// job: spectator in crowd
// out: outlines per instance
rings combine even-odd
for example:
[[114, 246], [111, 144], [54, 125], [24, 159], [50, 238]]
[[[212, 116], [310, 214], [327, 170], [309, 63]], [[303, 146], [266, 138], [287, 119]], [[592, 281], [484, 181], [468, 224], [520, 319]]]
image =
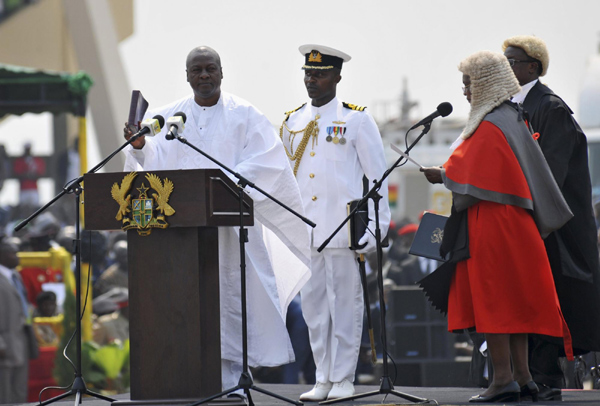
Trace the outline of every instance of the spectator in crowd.
[[60, 188], [64, 187], [69, 182], [79, 177], [81, 173], [79, 153], [79, 139], [77, 135], [70, 147], [63, 151], [58, 162], [57, 172], [58, 172], [57, 180]]
[[40, 252], [49, 250], [51, 247], [59, 245], [55, 242], [57, 235], [61, 229], [61, 225], [54, 215], [48, 211], [46, 211], [37, 216], [31, 223], [30, 230], [27, 234], [31, 248], [31, 251], [35, 251]]
[[92, 280], [93, 284], [107, 268], [108, 258], [108, 249], [107, 238], [104, 232], [84, 230], [81, 233], [81, 260], [83, 264], [88, 264], [91, 268]]
[[57, 315], [57, 297], [55, 293], [51, 291], [42, 291], [37, 295], [36, 300], [36, 307], [33, 312], [33, 317], [53, 317]]
[[116, 287], [103, 294], [94, 299], [93, 304], [94, 313], [98, 316], [93, 326], [93, 330], [94, 341], [100, 345], [105, 345], [117, 341], [121, 343], [129, 339], [129, 319], [128, 292], [127, 288]]
[[29, 304], [23, 282], [15, 268], [19, 265], [18, 248], [14, 243], [3, 239], [0, 243], [0, 404], [18, 404], [27, 402], [27, 388], [29, 359], [37, 356], [37, 343], [28, 322], [29, 314]]
[[31, 151], [32, 145], [30, 142], [24, 144], [24, 152], [22, 156], [15, 158], [13, 165], [13, 175], [20, 181], [20, 204], [29, 207], [37, 207], [39, 204], [38, 179], [45, 175], [46, 169], [45, 162], [42, 158], [33, 156]]
[[391, 249], [390, 256], [393, 260], [387, 270], [384, 276], [394, 282], [395, 285], [413, 285], [423, 277], [419, 262], [419, 258], [408, 253], [411, 246], [418, 228], [417, 224], [410, 223], [400, 228], [397, 232], [397, 236]]
[[115, 287], [128, 288], [127, 241], [120, 240], [115, 243], [110, 254], [114, 257], [115, 262], [106, 269], [99, 277], [94, 286], [94, 294], [95, 296], [103, 294]]
[[42, 291], [37, 295], [36, 302], [37, 307], [34, 310], [33, 314], [34, 320], [33, 327], [39, 347], [57, 346], [60, 338], [52, 326], [44, 323], [39, 323], [35, 322], [35, 318], [45, 318], [57, 316], [57, 297], [55, 293], [51, 291]]
[[[53, 246], [59, 245], [54, 241], [60, 229], [60, 225], [54, 216], [48, 212], [44, 212], [34, 219], [27, 234], [27, 246], [21, 245], [20, 251], [45, 252]], [[21, 269], [21, 275], [27, 289], [29, 301], [34, 304], [37, 297], [43, 290], [44, 283], [62, 282], [62, 270], [50, 267], [28, 266]]]

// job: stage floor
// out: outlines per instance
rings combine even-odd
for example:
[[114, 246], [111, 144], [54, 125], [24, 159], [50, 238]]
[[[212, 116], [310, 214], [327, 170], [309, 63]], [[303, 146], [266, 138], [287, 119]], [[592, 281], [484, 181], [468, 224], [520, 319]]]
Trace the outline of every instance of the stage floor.
[[[405, 387], [397, 386], [394, 391], [430, 400], [426, 404], [445, 406], [464, 405], [472, 405], [467, 399], [483, 390], [476, 388], [414, 387]], [[521, 404], [542, 405], [596, 406], [600, 404], [600, 390], [563, 390], [563, 401], [542, 402], [534, 403], [528, 401]], [[310, 389], [312, 385], [259, 384], [256, 385], [261, 388], [286, 398], [297, 400], [300, 394]], [[336, 403], [340, 405], [350, 405], [359, 406], [389, 404], [394, 405], [412, 405], [417, 404], [391, 394], [384, 401], [384, 395], [377, 394], [372, 396], [345, 403]], [[252, 399], [257, 406], [278, 406], [290, 404], [255, 391], [251, 391]], [[84, 396], [83, 406], [111, 406], [108, 402]], [[71, 396], [51, 404], [58, 406], [74, 405], [75, 397]], [[378, 391], [379, 387], [375, 386], [356, 386], [356, 393], [362, 393], [372, 391]], [[129, 401], [129, 394], [121, 394], [113, 397], [120, 401]], [[317, 403], [306, 403], [310, 405], [317, 405]], [[26, 405], [34, 405], [38, 403], [29, 403]]]

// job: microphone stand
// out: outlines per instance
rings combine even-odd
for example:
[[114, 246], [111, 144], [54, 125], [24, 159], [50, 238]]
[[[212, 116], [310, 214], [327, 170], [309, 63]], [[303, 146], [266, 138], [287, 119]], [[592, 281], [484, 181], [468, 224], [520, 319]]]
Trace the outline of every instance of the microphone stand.
[[[373, 200], [375, 216], [375, 229], [377, 260], [377, 278], [379, 295], [381, 336], [383, 351], [383, 372], [380, 382], [380, 386], [378, 390], [354, 395], [347, 397], [323, 401], [318, 403], [324, 405], [353, 400], [380, 394], [385, 395], [384, 402], [387, 395], [392, 394], [413, 402], [429, 402], [429, 399], [422, 398], [394, 390], [394, 386], [389, 374], [387, 347], [386, 310], [384, 295], [382, 267], [382, 256], [381, 233], [379, 221], [379, 202], [382, 197], [378, 192], [381, 187], [383, 182], [396, 167], [400, 166], [401, 161], [405, 159], [402, 155], [393, 165], [389, 167], [379, 180], [373, 180], [374, 184], [372, 188], [358, 203], [348, 216], [316, 251], [321, 252], [348, 221], [353, 217], [354, 213], [367, 203], [369, 199]], [[405, 150], [406, 155], [431, 128], [431, 122], [424, 124], [424, 129], [414, 142]]]
[[[74, 406], [78, 406], [81, 402], [83, 395], [89, 395], [108, 402], [113, 402], [116, 400], [87, 389], [82, 373], [81, 340], [81, 319], [83, 316], [81, 313], [81, 250], [80, 227], [80, 195], [83, 190], [81, 183], [83, 180], [83, 175], [77, 178], [68, 182], [60, 193], [50, 201], [16, 226], [13, 231], [19, 231], [40, 214], [66, 194], [72, 193], [76, 195], [75, 211], [76, 215], [75, 224], [74, 254], [76, 259], [75, 274], [76, 285], [75, 289], [76, 301], [76, 365], [73, 365], [75, 372], [75, 376], [69, 391], [40, 403], [40, 406], [52, 403], [72, 395], [76, 396]], [[141, 134], [134, 135], [120, 147], [88, 172], [86, 173], [95, 173], [104, 166], [119, 152], [138, 138]], [[66, 356], [66, 346], [62, 353]]]
[[242, 372], [238, 384], [235, 386], [191, 404], [188, 406], [195, 406], [207, 403], [213, 400], [227, 395], [238, 390], [242, 389], [246, 395], [250, 406], [254, 405], [250, 392], [251, 389], [286, 402], [296, 405], [302, 405], [302, 403], [284, 397], [266, 390], [255, 385], [249, 371], [248, 362], [247, 327], [246, 279], [245, 245], [248, 241], [248, 234], [243, 222], [243, 207], [244, 187], [249, 186], [256, 190], [302, 220], [305, 223], [314, 228], [316, 224], [298, 213], [267, 193], [250, 181], [187, 141], [183, 136], [175, 135], [174, 138], [196, 151], [236, 177], [238, 180], [238, 195], [240, 206], [239, 221], [240, 219], [239, 232], [240, 258], [241, 292], [242, 343]]

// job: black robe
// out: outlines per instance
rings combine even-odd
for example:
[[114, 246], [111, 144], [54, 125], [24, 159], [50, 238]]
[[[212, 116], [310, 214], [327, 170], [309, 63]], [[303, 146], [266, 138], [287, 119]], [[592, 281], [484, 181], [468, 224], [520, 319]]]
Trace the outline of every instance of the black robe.
[[528, 113], [533, 130], [540, 134], [538, 141], [555, 179], [574, 216], [563, 227], [546, 238], [545, 243], [562, 311], [572, 334], [574, 349], [586, 351], [600, 351], [600, 268], [596, 229], [592, 204], [591, 184], [589, 172], [586, 137], [572, 115], [571, 109], [550, 89], [538, 81], [529, 92], [523, 103], [524, 110]]

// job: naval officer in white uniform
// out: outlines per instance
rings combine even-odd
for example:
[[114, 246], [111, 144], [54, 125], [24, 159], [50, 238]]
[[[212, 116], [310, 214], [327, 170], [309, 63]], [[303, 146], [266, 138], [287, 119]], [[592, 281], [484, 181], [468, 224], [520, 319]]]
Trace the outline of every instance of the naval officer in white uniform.
[[[382, 140], [376, 124], [365, 108], [339, 101], [336, 96], [336, 88], [341, 79], [342, 63], [350, 60], [350, 55], [325, 46], [309, 44], [300, 47], [301, 54], [305, 57], [304, 80], [310, 101], [297, 109], [286, 113], [286, 117], [280, 129], [280, 135], [300, 189], [305, 212], [318, 226], [312, 230], [311, 277], [301, 291], [303, 315], [309, 328], [310, 341], [316, 366], [316, 385], [312, 390], [301, 395], [301, 401], [318, 401], [354, 395], [354, 378], [360, 346], [363, 316], [363, 296], [355, 253], [348, 248], [348, 235], [345, 229], [341, 230], [320, 254], [316, 250], [341, 223], [347, 217], [346, 204], [363, 196], [363, 175], [371, 182], [380, 179], [386, 169]], [[376, 249], [373, 203], [369, 201], [369, 228], [358, 242], [366, 245], [356, 253], [365, 253]], [[387, 183], [385, 181], [380, 191], [380, 219], [381, 235], [386, 235], [390, 219]]]

